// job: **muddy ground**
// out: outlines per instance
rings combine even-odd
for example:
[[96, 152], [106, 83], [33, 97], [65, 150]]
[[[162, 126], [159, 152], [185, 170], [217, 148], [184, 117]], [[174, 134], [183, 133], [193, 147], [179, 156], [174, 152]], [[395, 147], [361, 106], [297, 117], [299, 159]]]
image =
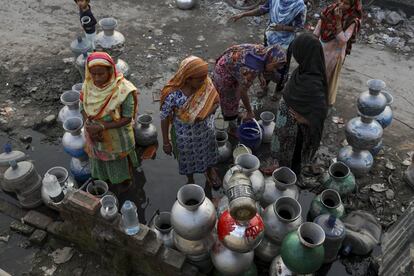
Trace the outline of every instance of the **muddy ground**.
[[[80, 75], [70, 60], [72, 55], [68, 44], [81, 32], [77, 9], [73, 1], [59, 0], [23, 0], [10, 2], [0, 8], [0, 45], [2, 60], [0, 67], [0, 143], [10, 141], [21, 149], [26, 148], [41, 173], [53, 166], [60, 165], [68, 167], [69, 158], [63, 154], [59, 145], [63, 130], [57, 123], [46, 126], [41, 121], [50, 114], [56, 115], [62, 106], [59, 100], [60, 95], [74, 84], [81, 81]], [[180, 60], [192, 53], [204, 58], [213, 65], [216, 57], [228, 46], [238, 43], [261, 43], [266, 22], [263, 18], [243, 19], [236, 23], [227, 23], [228, 17], [237, 12], [218, 0], [201, 0], [197, 8], [190, 11], [182, 11], [175, 8], [172, 0], [132, 0], [128, 1], [92, 0], [92, 9], [97, 19], [112, 16], [118, 19], [118, 30], [124, 34], [126, 39], [126, 50], [122, 58], [129, 63], [132, 73], [129, 79], [140, 89], [139, 112], [154, 114], [154, 122], [159, 130], [158, 103], [153, 101], [153, 93], [157, 93], [176, 69]], [[355, 103], [359, 93], [366, 90], [366, 81], [371, 78], [383, 79], [387, 84], [387, 88], [394, 96], [394, 122], [384, 132], [384, 150], [377, 156], [374, 168], [370, 174], [359, 181], [359, 194], [350, 197], [346, 203], [349, 210], [356, 209], [365, 209], [374, 213], [385, 229], [395, 222], [413, 198], [414, 192], [402, 181], [402, 173], [406, 168], [402, 163], [414, 149], [414, 95], [413, 91], [414, 61], [412, 54], [394, 52], [381, 46], [357, 43], [344, 65], [336, 108], [332, 115], [343, 118], [345, 122], [356, 115]], [[140, 219], [146, 221], [156, 209], [169, 210], [175, 199], [175, 194], [186, 178], [177, 175], [175, 161], [158, 150], [156, 160], [144, 162], [141, 173], [143, 180], [138, 192]], [[334, 123], [330, 116], [327, 121], [323, 143], [319, 152], [318, 162], [328, 165], [344, 142], [344, 124]], [[278, 104], [267, 99], [256, 99], [253, 94], [252, 100], [258, 110], [266, 109], [275, 110]], [[385, 192], [375, 192], [369, 188], [373, 184], [383, 184], [394, 192], [394, 196], [386, 198]], [[26, 135], [34, 136], [32, 144], [23, 143], [18, 139]], [[167, 184], [171, 188], [169, 192], [162, 192]], [[203, 176], [197, 176], [196, 180], [203, 183]], [[315, 183], [315, 179], [310, 179], [309, 184]]]

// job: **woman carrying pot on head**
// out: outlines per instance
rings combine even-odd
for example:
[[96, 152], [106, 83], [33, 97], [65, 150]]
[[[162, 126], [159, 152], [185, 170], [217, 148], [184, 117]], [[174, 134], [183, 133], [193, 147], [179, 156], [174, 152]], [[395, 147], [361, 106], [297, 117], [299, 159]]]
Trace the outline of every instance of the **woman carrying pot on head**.
[[[295, 37], [296, 33], [304, 29], [306, 18], [307, 8], [303, 0], [267, 0], [264, 4], [253, 10], [244, 12], [237, 14], [230, 19], [235, 22], [243, 17], [254, 16], [269, 14], [270, 18], [269, 24], [265, 31], [264, 40], [264, 46], [273, 45], [279, 45], [285, 50], [286, 50]], [[267, 81], [266, 86], [263, 83], [263, 92], [258, 93], [258, 97], [267, 95], [267, 85], [269, 81]]]
[[[170, 155], [173, 153], [178, 160], [179, 166], [179, 173], [187, 176], [187, 183], [194, 183], [194, 173], [206, 173], [208, 183], [213, 187], [221, 185], [221, 181], [213, 167], [217, 162], [218, 158], [218, 150], [215, 137], [214, 124], [214, 113], [218, 106], [219, 100], [218, 94], [208, 74], [208, 64], [200, 58], [191, 55], [182, 61], [178, 70], [162, 90], [161, 95], [160, 110], [161, 124], [163, 140], [163, 149], [166, 154]], [[171, 125], [171, 137], [169, 134]]]
[[217, 59], [213, 74], [213, 80], [214, 84], [217, 89], [220, 96], [220, 103], [223, 116], [226, 121], [230, 121], [230, 134], [234, 135], [235, 125], [236, 120], [239, 114], [239, 104], [241, 99], [245, 108], [247, 111], [246, 118], [251, 119], [255, 117], [254, 113], [249, 100], [248, 91], [256, 77], [264, 76], [260, 80], [263, 86], [266, 84], [266, 80], [272, 80], [276, 82], [281, 81], [280, 74], [278, 70], [284, 66], [286, 62], [286, 53], [280, 46], [276, 45], [265, 47], [261, 45], [251, 44], [242, 44], [230, 47]]
[[361, 25], [362, 11], [362, 6], [360, 0], [338, 0], [337, 2], [330, 5], [323, 10], [321, 17], [314, 31], [314, 35], [319, 38], [323, 46], [325, 58], [327, 76], [329, 85], [329, 99], [328, 103], [331, 107], [335, 104], [340, 72], [346, 56], [350, 54], [352, 45], [355, 41]]
[[327, 112], [327, 92], [328, 86], [326, 76], [324, 57], [323, 49], [317, 38], [309, 34], [302, 34], [295, 39], [289, 46], [287, 68], [289, 65], [292, 54], [299, 65], [293, 72], [283, 91], [282, 99], [280, 100], [276, 123], [272, 139], [271, 150], [273, 158], [277, 159], [280, 165], [290, 167], [299, 177], [302, 167], [306, 166], [310, 173], [317, 173], [315, 166], [309, 166], [315, 153], [319, 147], [322, 135], [323, 127]]
[[135, 142], [132, 121], [137, 111], [137, 88], [130, 82], [123, 77], [122, 73], [117, 72], [113, 59], [107, 53], [101, 52], [94, 52], [88, 56], [86, 63], [85, 80], [82, 86], [80, 107], [85, 123], [86, 151], [90, 157], [91, 173], [93, 178], [109, 182], [112, 190], [121, 192], [127, 190], [132, 181], [132, 168], [138, 166], [138, 160], [135, 150]]

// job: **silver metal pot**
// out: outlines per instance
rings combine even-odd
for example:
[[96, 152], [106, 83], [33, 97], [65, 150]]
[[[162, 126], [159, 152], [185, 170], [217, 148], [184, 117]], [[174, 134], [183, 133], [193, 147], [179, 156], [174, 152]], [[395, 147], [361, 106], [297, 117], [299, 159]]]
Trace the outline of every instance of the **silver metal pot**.
[[272, 139], [273, 133], [275, 127], [275, 123], [274, 121], [275, 117], [274, 113], [273, 113], [269, 111], [265, 111], [260, 114], [260, 116], [261, 120], [259, 120], [259, 124], [263, 127], [263, 132], [262, 143], [270, 143]]
[[375, 120], [371, 117], [367, 117], [361, 114], [361, 117], [357, 117], [350, 120], [346, 125], [345, 131], [347, 142], [355, 149], [365, 150], [369, 150], [377, 146], [381, 139], [383, 134], [383, 130], [380, 124]]
[[137, 117], [137, 123], [135, 127], [135, 136], [136, 144], [140, 146], [147, 146], [152, 145], [157, 143], [157, 131], [156, 127], [152, 124], [152, 119], [151, 115], [147, 114], [142, 114]]
[[205, 237], [199, 240], [193, 240], [193, 241], [185, 239], [174, 231], [172, 231], [173, 235], [173, 242], [176, 248], [190, 259], [194, 261], [198, 261], [204, 259], [206, 254], [208, 255], [212, 247], [215, 242], [215, 238], [212, 232], [208, 233]]
[[299, 190], [296, 184], [297, 179], [296, 175], [292, 170], [287, 167], [280, 167], [273, 172], [271, 177], [265, 178], [265, 189], [263, 195], [260, 200], [261, 206], [264, 208], [273, 203], [280, 197], [287, 196], [298, 200], [299, 196]]
[[77, 92], [72, 90], [68, 90], [63, 93], [60, 98], [61, 103], [65, 106], [59, 111], [59, 112], [57, 120], [62, 123], [63, 123], [68, 119], [74, 117], [82, 119], [82, 116], [79, 110], [79, 107], [80, 93]]
[[368, 174], [373, 165], [374, 160], [372, 154], [366, 150], [362, 150], [354, 149], [350, 146], [346, 146], [341, 148], [338, 154], [338, 161], [342, 162], [350, 168], [355, 177], [360, 177], [364, 176]]
[[225, 275], [242, 275], [242, 273], [248, 270], [253, 262], [254, 256], [254, 252], [252, 251], [245, 253], [239, 253], [231, 250], [227, 248], [218, 240], [214, 245], [211, 253], [211, 257], [214, 265], [217, 270], [221, 273]]
[[154, 217], [154, 222], [152, 228], [156, 234], [158, 239], [161, 240], [166, 247], [174, 248], [173, 229], [171, 223], [171, 213], [169, 212], [161, 212]]
[[264, 222], [265, 226], [265, 234], [268, 238], [277, 243], [280, 244], [285, 236], [290, 232], [297, 229], [301, 224], [303, 220], [301, 214], [301, 206], [298, 201], [292, 198], [288, 197], [280, 197], [276, 202], [270, 205], [265, 209], [263, 217]]
[[249, 177], [252, 186], [254, 198], [255, 200], [259, 200], [262, 196], [265, 189], [265, 180], [263, 175], [259, 169], [260, 165], [260, 161], [257, 157], [252, 154], [248, 153], [237, 155], [235, 162], [236, 166], [233, 167], [229, 170], [226, 173], [223, 180], [223, 188], [227, 191], [229, 181], [233, 173], [233, 171], [238, 170], [245, 174], [245, 175]]
[[216, 219], [216, 211], [213, 204], [205, 195], [203, 188], [195, 184], [187, 184], [180, 188], [177, 195], [177, 200], [174, 204], [171, 211], [171, 223], [176, 233], [185, 239], [195, 241], [200, 240], [207, 236], [211, 232], [215, 225]]
[[255, 256], [256, 256], [261, 260], [265, 262], [270, 262], [279, 254], [280, 254], [281, 245], [276, 243], [265, 236], [264, 237], [258, 247], [256, 247], [255, 252]]
[[63, 127], [65, 131], [62, 140], [64, 151], [73, 157], [78, 158], [87, 156], [84, 150], [85, 143], [85, 139], [83, 133], [82, 134], [83, 120], [80, 118], [76, 117], [72, 117], [65, 120], [63, 124]]
[[256, 206], [256, 202], [254, 198], [252, 187], [250, 180], [246, 175], [237, 170], [233, 172], [233, 173], [225, 188], [226, 194], [229, 200], [229, 210], [232, 217], [238, 220], [243, 221], [247, 221], [253, 218], [257, 211]]
[[381, 80], [375, 79], [370, 79], [367, 83], [369, 90], [364, 92], [360, 94], [357, 101], [357, 105], [358, 111], [362, 114], [366, 116], [374, 117], [380, 115], [384, 110], [387, 104], [387, 100], [385, 96], [381, 92], [386, 86], [385, 82]]
[[218, 146], [218, 150], [219, 162], [224, 162], [228, 160], [229, 160], [232, 155], [232, 151], [230, 142], [228, 140], [228, 136], [227, 132], [221, 131], [216, 131], [216, 141]]

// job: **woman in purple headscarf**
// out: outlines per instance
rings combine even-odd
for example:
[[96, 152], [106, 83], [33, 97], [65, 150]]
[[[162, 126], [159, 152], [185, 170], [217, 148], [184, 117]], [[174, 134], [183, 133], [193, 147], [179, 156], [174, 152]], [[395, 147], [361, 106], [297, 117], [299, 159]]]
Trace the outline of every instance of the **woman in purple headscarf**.
[[238, 116], [239, 104], [241, 99], [247, 111], [246, 118], [254, 118], [253, 110], [250, 104], [249, 98], [247, 93], [255, 78], [262, 75], [261, 81], [270, 80], [277, 82], [281, 79], [278, 70], [286, 64], [286, 53], [280, 46], [276, 45], [268, 47], [254, 44], [242, 44], [230, 47], [217, 59], [213, 74], [213, 82], [220, 96], [220, 104], [224, 119], [228, 121], [235, 120]]

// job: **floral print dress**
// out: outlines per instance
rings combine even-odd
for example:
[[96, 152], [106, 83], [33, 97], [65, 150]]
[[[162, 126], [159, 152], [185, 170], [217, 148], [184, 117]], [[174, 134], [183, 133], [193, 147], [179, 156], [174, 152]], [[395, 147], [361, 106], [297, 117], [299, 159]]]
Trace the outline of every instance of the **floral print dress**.
[[188, 98], [182, 91], [178, 90], [169, 94], [166, 98], [161, 108], [160, 114], [161, 120], [167, 119], [172, 113], [173, 117], [172, 140], [175, 154], [179, 164], [179, 173], [183, 175], [188, 175], [196, 173], [202, 173], [206, 172], [207, 168], [217, 163], [218, 159], [218, 150], [215, 137], [214, 120], [214, 115], [212, 114], [204, 120], [190, 124], [181, 121], [178, 117], [174, 115], [174, 111], [178, 109], [184, 105]]
[[213, 74], [213, 82], [220, 96], [220, 103], [223, 115], [225, 119], [230, 120], [234, 119], [238, 116], [239, 104], [241, 97], [238, 89], [240, 85], [248, 89], [252, 85], [254, 80], [261, 71], [247, 66], [245, 61], [247, 53], [254, 50], [254, 47], [258, 48], [264, 46], [247, 44], [245, 45], [241, 45], [233, 46], [234, 51], [227, 51], [217, 60]]

